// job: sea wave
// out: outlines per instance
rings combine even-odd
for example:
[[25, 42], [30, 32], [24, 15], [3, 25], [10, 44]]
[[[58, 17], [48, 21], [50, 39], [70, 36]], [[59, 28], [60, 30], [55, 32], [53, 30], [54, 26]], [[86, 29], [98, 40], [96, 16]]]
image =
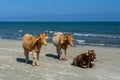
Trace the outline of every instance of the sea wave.
[[63, 31], [65, 32], [61, 31], [44, 31], [47, 33], [54, 34], [56, 32], [62, 32], [64, 34], [73, 34], [73, 32], [67, 32]]
[[21, 29], [19, 30], [17, 31], [19, 32], [23, 32], [23, 30]]
[[98, 46], [104, 46], [106, 44], [101, 44], [89, 43], [89, 45]]
[[51, 33], [52, 34], [56, 31], [44, 31], [47, 33]]
[[22, 40], [22, 36], [20, 39], [19, 37], [16, 39], [21, 40]]
[[79, 36], [90, 37], [94, 37], [107, 38], [120, 39], [120, 35], [107, 34], [84, 34], [78, 33], [74, 33], [75, 36]]
[[[120, 41], [120, 34], [106, 34], [92, 33], [87, 34], [87, 33], [72, 32], [67, 32], [63, 31], [64, 34], [73, 34], [74, 40], [75, 38], [74, 43], [77, 45], [87, 45], [102, 46], [107, 46], [105, 45], [110, 46], [108, 45], [112, 46], [111, 45], [119, 46], [120, 44], [119, 39]], [[13, 39], [22, 40], [23, 35], [27, 32], [26, 31], [21, 29], [17, 29], [16, 31], [12, 32], [0, 33], [0, 38], [7, 39]], [[45, 32], [47, 32], [49, 36], [50, 37], [46, 40], [51, 43], [52, 43], [52, 38], [54, 33], [59, 31], [49, 30], [51, 31], [47, 30], [49, 31], [46, 30]], [[32, 31], [31, 34], [36, 35], [38, 34], [34, 34]], [[36, 31], [35, 33], [37, 33]]]
[[81, 40], [75, 39], [78, 43], [85, 43], [85, 40]]
[[77, 41], [77, 45], [85, 45], [98, 46], [104, 46], [106, 44], [100, 43], [89, 43], [85, 41], [87, 40], [75, 40]]

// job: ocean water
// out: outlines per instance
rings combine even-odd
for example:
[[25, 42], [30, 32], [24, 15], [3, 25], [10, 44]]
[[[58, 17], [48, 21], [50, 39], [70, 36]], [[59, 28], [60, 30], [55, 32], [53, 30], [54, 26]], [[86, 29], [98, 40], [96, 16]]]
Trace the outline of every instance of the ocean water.
[[36, 35], [41, 32], [47, 32], [49, 36], [48, 42], [52, 42], [52, 39], [54, 32], [58, 32], [58, 31], [62, 32], [66, 34], [73, 34], [74, 38], [74, 44], [77, 45], [86, 45], [103, 46], [116, 47], [120, 47], [120, 22], [0, 22], [0, 38], [7, 39], [16, 39], [21, 40], [23, 35], [27, 33], [29, 33], [35, 35]]

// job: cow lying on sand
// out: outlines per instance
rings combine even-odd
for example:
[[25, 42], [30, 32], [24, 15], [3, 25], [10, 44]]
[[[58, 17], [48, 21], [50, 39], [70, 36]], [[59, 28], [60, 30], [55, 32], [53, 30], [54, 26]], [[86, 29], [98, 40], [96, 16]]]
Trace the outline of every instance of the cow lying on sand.
[[[61, 32], [56, 32], [53, 37], [53, 43], [56, 47], [57, 52], [60, 60], [63, 60], [61, 59], [66, 60], [67, 60], [67, 53], [66, 53], [68, 46], [69, 45], [73, 46], [73, 36], [70, 34], [64, 34]], [[62, 57], [62, 48], [64, 50], [65, 56], [66, 57]]]
[[22, 45], [24, 50], [24, 54], [26, 58], [26, 64], [28, 62], [29, 56], [29, 52], [32, 51], [33, 62], [32, 65], [35, 66], [35, 65], [39, 66], [38, 60], [39, 62], [39, 56], [40, 50], [42, 45], [47, 45], [46, 38], [47, 40], [48, 36], [46, 33], [41, 33], [39, 34], [37, 35], [39, 36], [33, 36], [30, 34], [26, 34], [23, 36]]
[[92, 68], [94, 66], [92, 65], [94, 64], [90, 63], [96, 59], [96, 54], [94, 50], [88, 50], [88, 52], [81, 54], [75, 57], [72, 64], [76, 66], [78, 66], [84, 68]]

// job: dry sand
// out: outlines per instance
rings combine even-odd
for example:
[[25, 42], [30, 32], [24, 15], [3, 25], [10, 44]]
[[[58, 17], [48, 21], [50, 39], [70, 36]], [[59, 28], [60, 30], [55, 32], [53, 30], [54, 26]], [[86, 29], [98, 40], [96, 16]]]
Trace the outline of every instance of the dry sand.
[[[69, 47], [67, 52], [68, 54], [69, 60], [67, 61], [62, 61], [58, 60], [57, 54], [55, 48], [51, 43], [47, 46], [43, 46], [41, 50], [40, 57], [40, 62], [39, 60], [40, 66], [33, 67], [31, 64], [32, 62], [32, 58], [30, 53], [30, 57], [29, 64], [24, 63], [25, 59], [24, 60], [23, 50], [21, 45], [21, 41], [14, 40], [10, 40], [0, 39], [0, 80], [120, 80], [120, 48], [99, 47], [91, 46], [85, 46]], [[77, 55], [87, 51], [88, 49], [92, 49], [96, 50], [97, 56], [97, 62], [93, 63], [95, 64], [94, 68], [89, 68], [85, 69], [74, 66], [71, 65], [72, 62], [74, 57]]]

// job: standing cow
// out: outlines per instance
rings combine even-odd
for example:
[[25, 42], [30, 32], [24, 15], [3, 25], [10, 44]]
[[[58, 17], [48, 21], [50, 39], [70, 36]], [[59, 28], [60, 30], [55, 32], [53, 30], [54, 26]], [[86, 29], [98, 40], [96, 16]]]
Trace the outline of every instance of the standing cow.
[[39, 62], [39, 56], [40, 50], [42, 45], [47, 45], [46, 38], [47, 40], [48, 36], [46, 33], [41, 33], [39, 34], [37, 35], [39, 36], [34, 36], [30, 34], [26, 34], [23, 36], [22, 45], [24, 50], [24, 54], [26, 58], [26, 62], [27, 64], [29, 58], [29, 54], [30, 50], [32, 53], [33, 61], [32, 65], [35, 66], [35, 65], [39, 66], [38, 60]]
[[[61, 32], [58, 32], [54, 33], [53, 39], [53, 43], [56, 47], [56, 48], [58, 55], [59, 59], [61, 60], [64, 59], [62, 60], [67, 60], [67, 55], [66, 51], [68, 47], [68, 45], [74, 46], [73, 45], [73, 36], [70, 34], [64, 34]], [[62, 55], [62, 48], [64, 50], [65, 56], [63, 59]]]

